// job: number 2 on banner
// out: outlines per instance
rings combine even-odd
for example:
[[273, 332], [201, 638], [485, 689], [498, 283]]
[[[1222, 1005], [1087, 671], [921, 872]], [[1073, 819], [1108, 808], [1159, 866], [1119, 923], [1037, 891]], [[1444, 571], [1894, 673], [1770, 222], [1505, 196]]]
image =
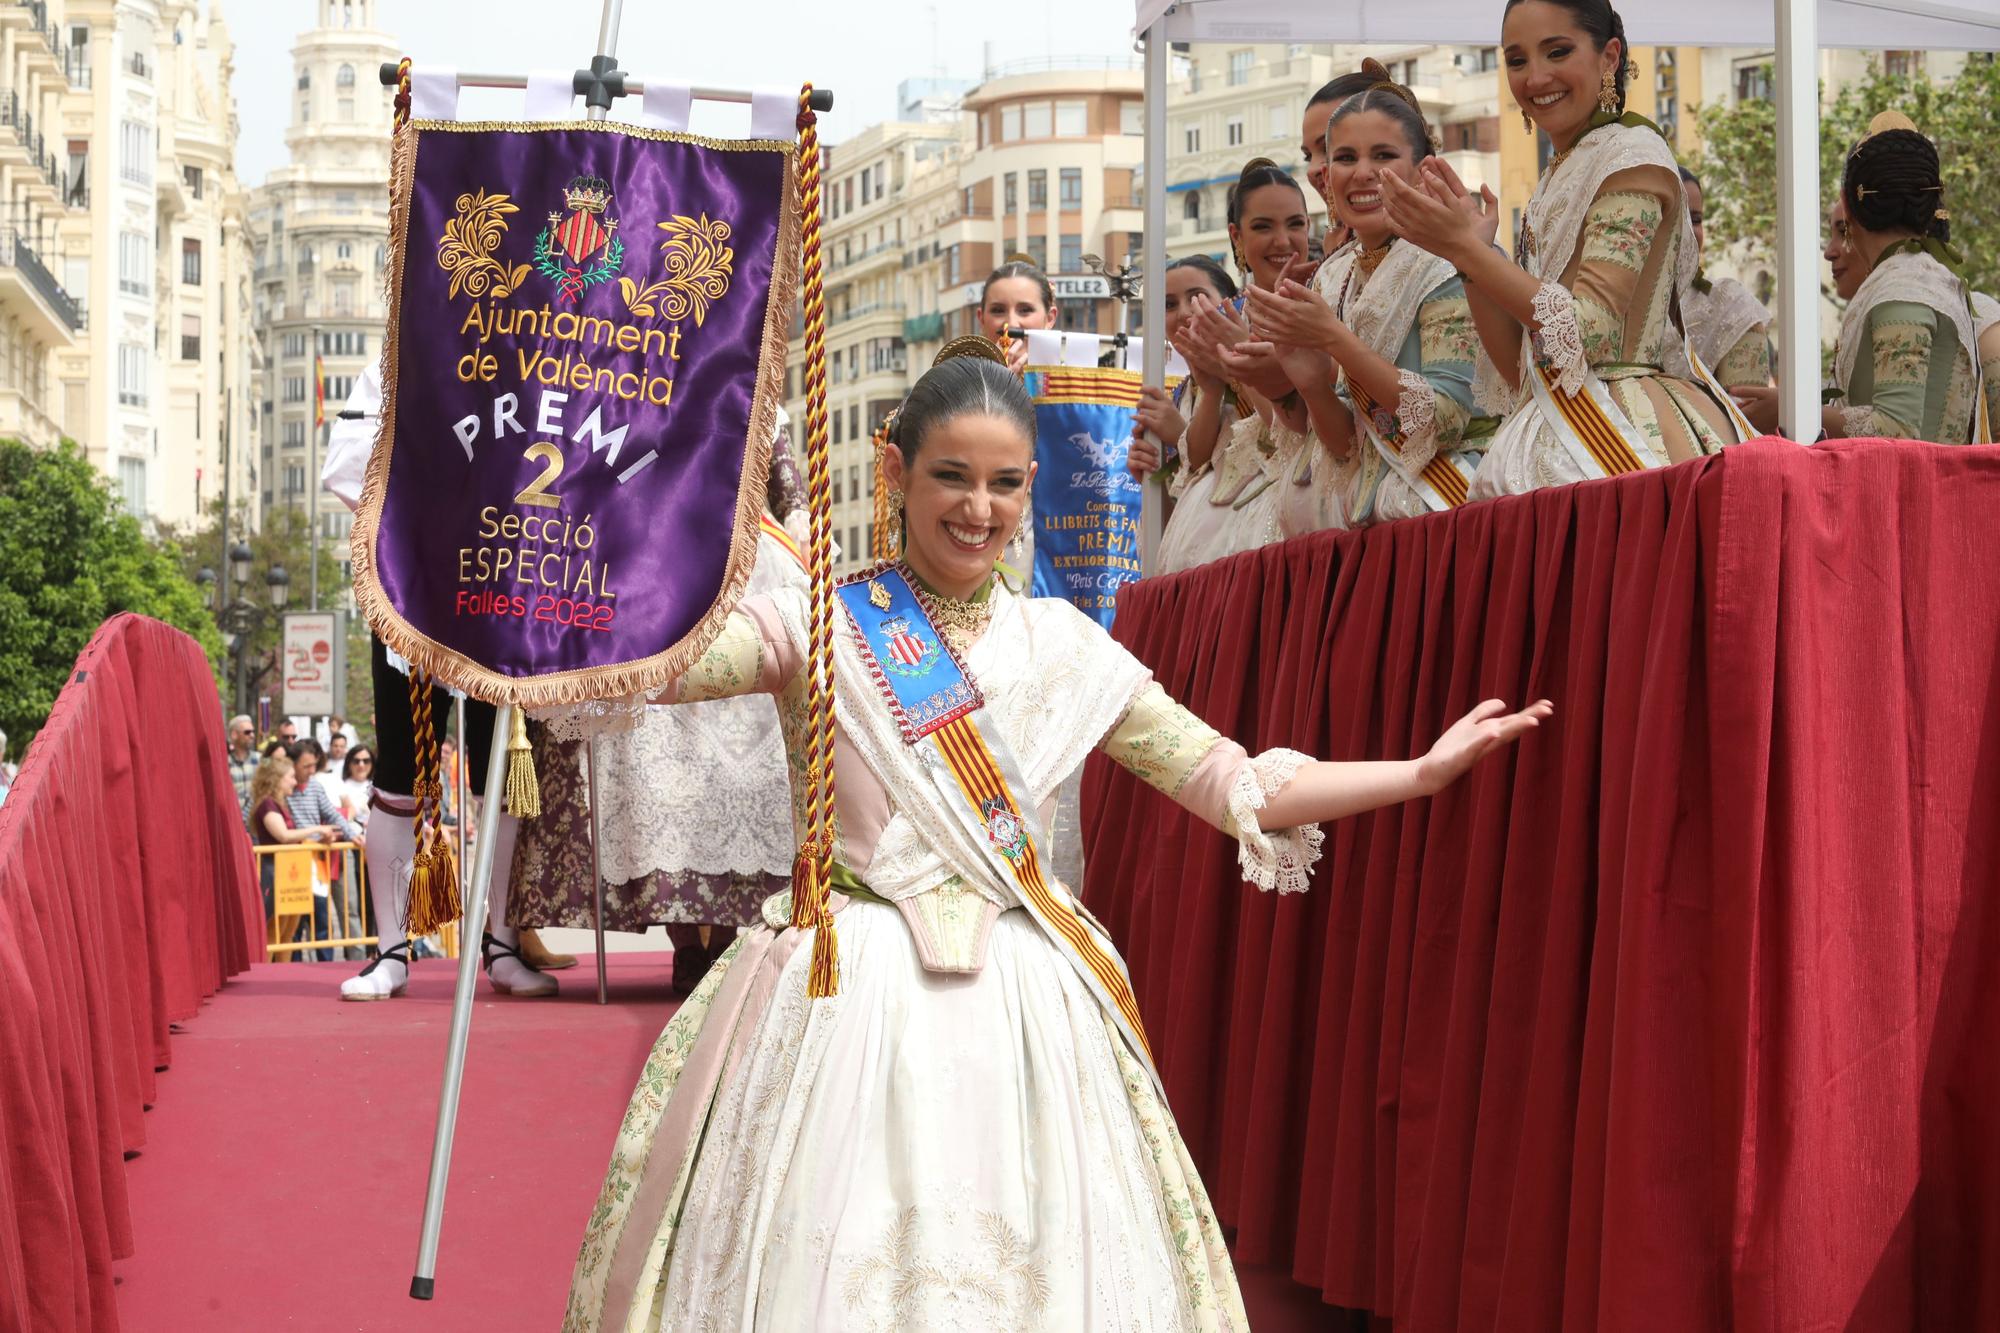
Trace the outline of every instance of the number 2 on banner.
[[515, 496], [515, 503], [532, 506], [555, 508], [560, 506], [560, 498], [545, 489], [560, 476], [564, 467], [564, 457], [557, 447], [546, 442], [537, 442], [524, 452], [525, 459], [542, 461], [545, 465], [542, 474]]

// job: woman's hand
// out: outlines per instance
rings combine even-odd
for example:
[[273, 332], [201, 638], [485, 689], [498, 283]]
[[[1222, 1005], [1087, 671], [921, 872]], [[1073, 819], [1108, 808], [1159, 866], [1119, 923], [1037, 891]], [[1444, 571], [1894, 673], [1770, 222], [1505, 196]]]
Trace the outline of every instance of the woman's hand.
[[1503, 700], [1487, 700], [1468, 713], [1443, 734], [1418, 764], [1418, 785], [1425, 794], [1434, 794], [1453, 783], [1483, 757], [1502, 746], [1513, 742], [1553, 713], [1552, 703], [1544, 699], [1510, 715]]
[[1423, 183], [1432, 196], [1457, 208], [1471, 220], [1474, 235], [1482, 246], [1494, 245], [1498, 233], [1499, 207], [1497, 197], [1484, 185], [1476, 195], [1469, 189], [1443, 156], [1434, 155], [1425, 159], [1420, 165]]
[[1128, 471], [1135, 480], [1143, 482], [1160, 468], [1162, 456], [1160, 448], [1141, 430], [1135, 430], [1131, 437], [1128, 448]]
[[1024, 378], [1028, 357], [1028, 344], [1025, 336], [1020, 338], [1009, 338], [1006, 348], [1008, 370], [1017, 378]]
[[1170, 338], [1170, 343], [1186, 361], [1198, 387], [1205, 393], [1218, 393], [1229, 375], [1213, 348], [1186, 329]]
[[1335, 373], [1331, 357], [1316, 347], [1258, 341], [1243, 344], [1235, 354], [1246, 359], [1253, 357], [1273, 360], [1286, 376], [1287, 386], [1277, 397], [1296, 389], [1303, 390], [1332, 383]]
[[1729, 388], [1730, 395], [1755, 429], [1764, 434], [1776, 434], [1778, 430], [1779, 410], [1779, 396], [1776, 386], [1742, 385]]
[[1459, 255], [1483, 244], [1472, 214], [1452, 200], [1448, 190], [1432, 188], [1435, 181], [1426, 174], [1420, 184], [1407, 183], [1393, 173], [1384, 173], [1381, 178], [1384, 209], [1395, 234], [1431, 253], [1456, 263]]
[[1295, 387], [1273, 343], [1244, 339], [1221, 352], [1222, 361], [1235, 381], [1274, 403], [1294, 393]]
[[1198, 309], [1185, 327], [1184, 336], [1200, 344], [1219, 356], [1222, 351], [1240, 342], [1249, 340], [1250, 334], [1239, 312], [1229, 306], [1212, 304], [1205, 302], [1198, 302]]
[[1343, 326], [1326, 300], [1310, 287], [1288, 278], [1273, 293], [1254, 288], [1247, 294], [1258, 335], [1273, 341], [1325, 352], [1331, 351]]
[[1136, 410], [1135, 421], [1140, 430], [1149, 431], [1161, 441], [1170, 442], [1178, 441], [1187, 428], [1185, 419], [1178, 410], [1170, 394], [1162, 388], [1147, 386], [1141, 389], [1140, 401]]

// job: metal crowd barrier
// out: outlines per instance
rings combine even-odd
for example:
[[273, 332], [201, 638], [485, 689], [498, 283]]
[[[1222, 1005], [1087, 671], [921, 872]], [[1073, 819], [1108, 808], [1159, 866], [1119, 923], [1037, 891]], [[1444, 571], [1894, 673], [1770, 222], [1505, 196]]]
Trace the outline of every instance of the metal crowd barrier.
[[[312, 959], [324, 961], [341, 958], [347, 950], [370, 951], [379, 943], [372, 924], [365, 857], [356, 843], [254, 845], [263, 900], [267, 957], [270, 961]], [[435, 938], [440, 953], [449, 959], [458, 957], [458, 930], [454, 923], [441, 929]], [[314, 893], [315, 878], [328, 888], [324, 895]]]

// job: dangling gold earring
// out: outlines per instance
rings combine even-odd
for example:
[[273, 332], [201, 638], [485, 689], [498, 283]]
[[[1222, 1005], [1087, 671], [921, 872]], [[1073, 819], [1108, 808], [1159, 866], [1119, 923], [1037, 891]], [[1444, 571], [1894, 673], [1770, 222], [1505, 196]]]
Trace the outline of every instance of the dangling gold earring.
[[1618, 111], [1618, 100], [1615, 73], [1607, 69], [1603, 74], [1597, 104], [1600, 111], [1610, 115]]
[[1032, 499], [1031, 494], [1025, 498], [1022, 513], [1015, 532], [1009, 542], [1008, 549], [1012, 562], [1018, 567], [1022, 560], [1026, 545], [1027, 535], [1031, 530], [1033, 519]]
[[904, 509], [904, 494], [900, 488], [892, 488], [887, 491], [888, 522], [885, 545], [886, 558], [893, 561], [899, 558], [903, 547]]
[[1521, 106], [1521, 118], [1525, 131], [1532, 135], [1535, 131], [1535, 124], [1530, 115], [1525, 105]]

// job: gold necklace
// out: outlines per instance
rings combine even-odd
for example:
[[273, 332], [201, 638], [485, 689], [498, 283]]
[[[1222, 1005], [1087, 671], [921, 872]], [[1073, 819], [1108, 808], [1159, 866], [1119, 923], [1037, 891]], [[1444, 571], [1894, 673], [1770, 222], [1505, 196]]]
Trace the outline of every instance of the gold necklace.
[[961, 656], [970, 650], [990, 624], [992, 613], [991, 596], [977, 601], [950, 597], [925, 590], [924, 596], [933, 622], [950, 645]]
[[1371, 276], [1387, 258], [1395, 238], [1392, 237], [1376, 249], [1360, 249], [1355, 258], [1355, 267], [1365, 276]]

